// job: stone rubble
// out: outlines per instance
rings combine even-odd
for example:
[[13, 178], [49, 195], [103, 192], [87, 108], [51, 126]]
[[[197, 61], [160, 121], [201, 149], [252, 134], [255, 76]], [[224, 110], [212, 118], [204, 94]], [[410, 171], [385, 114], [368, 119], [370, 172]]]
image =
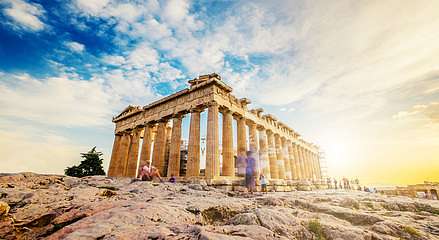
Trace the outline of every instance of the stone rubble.
[[110, 178], [103, 176], [77, 178], [53, 175], [40, 175], [32, 173], [0, 174], [0, 239], [187, 239], [223, 240], [262, 239], [283, 239], [372, 240], [412, 239], [416, 240], [439, 239], [439, 201], [394, 197], [354, 191], [347, 192], [327, 190], [309, 192], [282, 192], [263, 194], [258, 193], [251, 195], [247, 193], [231, 194], [227, 191], [195, 184], [191, 185], [134, 181], [129, 178]]

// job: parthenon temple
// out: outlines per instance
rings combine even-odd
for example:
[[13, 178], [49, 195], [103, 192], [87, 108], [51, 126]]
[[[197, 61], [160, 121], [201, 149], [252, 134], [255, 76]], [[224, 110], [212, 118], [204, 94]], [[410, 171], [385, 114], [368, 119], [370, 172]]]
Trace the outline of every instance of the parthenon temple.
[[[262, 173], [269, 181], [269, 185], [276, 186], [293, 186], [298, 183], [305, 182], [313, 184], [321, 182], [322, 177], [319, 147], [302, 139], [298, 133], [271, 114], [263, 114], [263, 108], [249, 109], [250, 100], [246, 98], [236, 98], [232, 93], [232, 88], [224, 83], [218, 74], [203, 75], [189, 81], [189, 87], [145, 106], [129, 106], [121, 113], [113, 118], [115, 125], [115, 136], [108, 175], [118, 177], [136, 177], [140, 167], [150, 163], [157, 168], [162, 176], [174, 176], [181, 180], [202, 179], [213, 185], [230, 185], [239, 184], [245, 173], [245, 160], [249, 154], [256, 159], [256, 176]], [[182, 118], [190, 116], [188, 140], [184, 145], [182, 133]], [[201, 119], [200, 114], [207, 108], [207, 128], [205, 137], [200, 135]], [[221, 112], [222, 123], [218, 118]]]

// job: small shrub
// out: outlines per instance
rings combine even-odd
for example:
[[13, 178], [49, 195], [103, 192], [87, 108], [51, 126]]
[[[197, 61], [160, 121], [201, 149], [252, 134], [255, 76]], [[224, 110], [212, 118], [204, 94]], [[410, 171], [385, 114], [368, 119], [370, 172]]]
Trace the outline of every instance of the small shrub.
[[403, 228], [404, 232], [408, 233], [409, 235], [419, 237], [421, 236], [420, 232], [416, 229], [410, 226], [404, 226]]
[[315, 234], [317, 240], [326, 240], [326, 238], [324, 236], [322, 227], [319, 220], [317, 219], [315, 219], [308, 222], [308, 230]]

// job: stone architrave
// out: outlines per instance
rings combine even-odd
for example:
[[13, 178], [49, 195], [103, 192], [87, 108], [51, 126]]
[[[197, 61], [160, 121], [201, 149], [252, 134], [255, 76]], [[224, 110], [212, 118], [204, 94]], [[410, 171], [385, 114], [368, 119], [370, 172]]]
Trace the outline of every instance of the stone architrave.
[[180, 148], [181, 144], [181, 132], [182, 116], [178, 115], [173, 118], [173, 123], [171, 140], [169, 158], [168, 167], [168, 171], [167, 173], [168, 177], [175, 176], [179, 176], [180, 170], [180, 158], [181, 152]]
[[225, 108], [222, 112], [223, 117], [222, 142], [222, 158], [223, 156], [222, 175], [225, 176], [235, 176], [235, 162], [233, 154], [233, 132], [232, 125], [233, 117], [231, 111]]
[[189, 132], [188, 153], [187, 172], [186, 172], [189, 177], [195, 176], [195, 177], [199, 176], [200, 172], [200, 111], [198, 110], [193, 110], [191, 113], [190, 128]]
[[138, 174], [140, 174], [140, 171], [143, 166], [151, 164], [150, 163], [151, 159], [151, 154], [152, 134], [152, 128], [151, 124], [145, 124], [143, 138], [143, 142], [142, 144], [140, 157]]
[[268, 150], [268, 144], [266, 131], [265, 129], [261, 129], [259, 132], [259, 158], [260, 166], [261, 170], [267, 180], [271, 178], [270, 171], [270, 166]]
[[219, 176], [219, 149], [218, 144], [219, 146], [218, 119], [218, 112], [219, 112], [217, 103], [214, 102], [209, 104], [208, 109], [207, 137], [206, 144], [206, 164], [205, 175], [207, 179], [213, 179]]
[[129, 149], [127, 163], [125, 171], [124, 176], [132, 177], [136, 177], [137, 171], [138, 156], [139, 150], [139, 144], [141, 128], [136, 128], [132, 130], [131, 139], [131, 143]]
[[165, 168], [164, 170], [165, 162], [166, 138], [166, 129], [167, 121], [162, 121], [158, 123], [153, 150], [153, 154], [152, 165], [158, 169], [160, 174], [163, 176], [165, 175]]

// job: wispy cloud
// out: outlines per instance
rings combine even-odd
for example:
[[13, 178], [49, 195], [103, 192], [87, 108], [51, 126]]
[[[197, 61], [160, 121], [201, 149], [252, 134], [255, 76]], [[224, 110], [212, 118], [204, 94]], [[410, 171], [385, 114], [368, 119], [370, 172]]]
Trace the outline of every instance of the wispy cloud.
[[81, 53], [82, 52], [85, 50], [85, 46], [82, 44], [78, 42], [72, 41], [69, 41], [65, 42], [65, 45], [71, 50], [75, 52]]
[[44, 10], [42, 6], [36, 3], [29, 3], [24, 0], [6, 0], [2, 3], [0, 5], [5, 5], [3, 12], [7, 16], [8, 16], [11, 21], [12, 26], [18, 29], [22, 29], [34, 31], [40, 31], [44, 29], [45, 25], [42, 20], [44, 17]]

